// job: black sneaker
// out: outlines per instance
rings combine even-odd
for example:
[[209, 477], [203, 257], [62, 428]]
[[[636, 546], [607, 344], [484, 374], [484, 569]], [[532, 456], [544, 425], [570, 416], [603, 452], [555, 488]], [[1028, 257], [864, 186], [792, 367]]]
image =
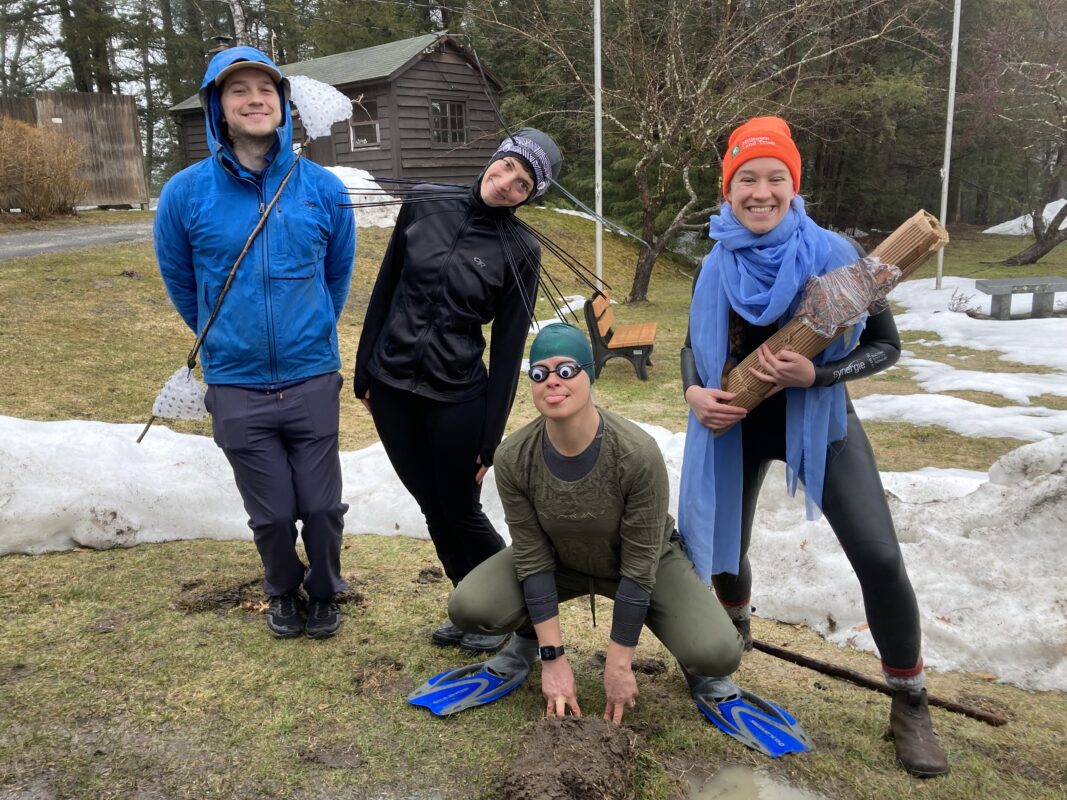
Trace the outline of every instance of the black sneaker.
[[309, 637], [315, 639], [323, 639], [331, 637], [341, 628], [342, 620], [338, 604], [331, 599], [310, 598], [308, 608], [307, 620], [303, 632]]
[[305, 606], [304, 599], [299, 592], [291, 592], [283, 595], [271, 596], [266, 617], [266, 624], [271, 633], [277, 638], [290, 638], [298, 636], [304, 631], [305, 623]]

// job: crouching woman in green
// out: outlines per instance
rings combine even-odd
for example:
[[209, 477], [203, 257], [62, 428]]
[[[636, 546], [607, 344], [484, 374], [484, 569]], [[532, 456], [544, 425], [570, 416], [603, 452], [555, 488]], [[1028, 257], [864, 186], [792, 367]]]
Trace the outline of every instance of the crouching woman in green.
[[661, 453], [653, 439], [630, 421], [596, 407], [592, 398], [593, 356], [585, 335], [572, 325], [556, 324], [544, 328], [531, 346], [529, 375], [534, 403], [542, 416], [507, 438], [498, 450], [493, 469], [513, 544], [478, 566], [456, 586], [449, 603], [449, 616], [460, 629], [487, 634], [516, 633], [503, 651], [488, 661], [437, 675], [408, 699], [443, 715], [493, 701], [522, 683], [538, 655], [542, 662], [542, 686], [547, 716], [580, 715], [576, 685], [560, 625], [558, 603], [593, 592], [615, 600], [610, 640], [604, 672], [605, 718], [618, 723], [639, 695], [631, 664], [643, 626], [647, 625], [695, 681], [700, 675], [729, 675], [739, 665], [743, 641], [713, 594], [701, 583], [681, 546], [669, 509], [668, 477]]

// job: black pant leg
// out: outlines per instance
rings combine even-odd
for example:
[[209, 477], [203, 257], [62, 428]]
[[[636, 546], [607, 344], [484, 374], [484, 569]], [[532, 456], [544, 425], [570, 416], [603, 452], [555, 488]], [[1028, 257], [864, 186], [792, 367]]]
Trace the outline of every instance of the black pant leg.
[[713, 586], [717, 595], [724, 604], [737, 605], [748, 601], [751, 595], [752, 577], [750, 562], [747, 553], [751, 542], [752, 528], [760, 490], [772, 459], [785, 460], [784, 397], [774, 396], [756, 409], [742, 424], [742, 503], [740, 556], [738, 574], [721, 573], [713, 576]]
[[823, 510], [860, 582], [868, 624], [883, 661], [889, 667], [905, 670], [915, 667], [919, 660], [921, 648], [921, 629], [916, 598], [908, 576], [872, 450], [861, 424], [850, 403], [847, 419], [847, 438], [842, 442], [832, 444], [828, 455], [823, 494]]
[[371, 407], [377, 430], [392, 464], [402, 482], [419, 504], [439, 558], [449, 579], [456, 584], [477, 565], [504, 548], [504, 542], [481, 509], [480, 486], [473, 481], [478, 468], [476, 459], [480, 449], [485, 405], [484, 395], [462, 403], [446, 403], [420, 397], [410, 392], [395, 389], [377, 380], [371, 380]]

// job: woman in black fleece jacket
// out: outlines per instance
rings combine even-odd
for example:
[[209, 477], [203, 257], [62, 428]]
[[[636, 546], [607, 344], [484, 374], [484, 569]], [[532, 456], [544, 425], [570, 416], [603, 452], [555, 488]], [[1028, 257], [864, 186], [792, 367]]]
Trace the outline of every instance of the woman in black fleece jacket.
[[[505, 139], [479, 178], [467, 189], [425, 185], [412, 190], [402, 206], [369, 303], [357, 353], [353, 390], [372, 414], [378, 433], [398, 476], [419, 504], [447, 577], [455, 584], [476, 566], [505, 546], [480, 506], [480, 484], [501, 439], [513, 400], [538, 284], [541, 251], [536, 241], [514, 218], [516, 207], [542, 194], [558, 174], [562, 158], [554, 142], [542, 132], [526, 128]], [[433, 631], [433, 642], [477, 652], [497, 649], [504, 637], [467, 634], [447, 622]], [[481, 326], [492, 322], [488, 371], [483, 362], [485, 343]]]

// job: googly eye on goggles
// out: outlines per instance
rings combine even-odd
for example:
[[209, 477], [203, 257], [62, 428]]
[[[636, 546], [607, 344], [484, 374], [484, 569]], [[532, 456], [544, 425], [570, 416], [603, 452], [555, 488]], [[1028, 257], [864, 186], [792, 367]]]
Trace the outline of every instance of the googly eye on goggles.
[[554, 369], [550, 369], [544, 365], [538, 364], [531, 367], [528, 371], [528, 375], [531, 381], [537, 383], [541, 383], [548, 379], [550, 374], [555, 373], [563, 380], [569, 380], [575, 377], [584, 369], [592, 365], [588, 364], [579, 364], [575, 362], [563, 362]]

